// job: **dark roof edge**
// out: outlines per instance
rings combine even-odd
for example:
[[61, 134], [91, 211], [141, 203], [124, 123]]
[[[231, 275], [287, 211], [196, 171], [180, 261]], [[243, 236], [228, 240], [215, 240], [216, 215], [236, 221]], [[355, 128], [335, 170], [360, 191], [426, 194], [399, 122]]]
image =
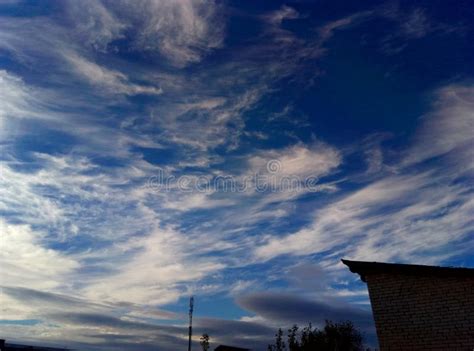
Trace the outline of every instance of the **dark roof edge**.
[[351, 272], [359, 274], [362, 281], [366, 282], [365, 275], [380, 273], [402, 274], [409, 275], [430, 276], [449, 277], [453, 276], [460, 277], [469, 277], [474, 278], [474, 268], [450, 267], [405, 264], [357, 261], [341, 259], [342, 263], [349, 267]]

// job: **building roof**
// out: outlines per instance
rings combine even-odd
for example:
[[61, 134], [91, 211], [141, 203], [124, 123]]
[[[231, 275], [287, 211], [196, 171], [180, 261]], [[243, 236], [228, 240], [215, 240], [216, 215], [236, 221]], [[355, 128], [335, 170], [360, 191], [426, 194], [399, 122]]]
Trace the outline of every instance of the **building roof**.
[[237, 347], [224, 345], [219, 345], [219, 346], [215, 348], [215, 351], [251, 351], [249, 350], [250, 349]]
[[366, 282], [365, 276], [372, 274], [384, 273], [408, 275], [428, 276], [449, 277], [465, 277], [474, 278], [474, 268], [448, 267], [420, 265], [374, 262], [354, 261], [342, 259], [341, 261], [348, 266], [351, 272], [359, 274], [362, 281]]

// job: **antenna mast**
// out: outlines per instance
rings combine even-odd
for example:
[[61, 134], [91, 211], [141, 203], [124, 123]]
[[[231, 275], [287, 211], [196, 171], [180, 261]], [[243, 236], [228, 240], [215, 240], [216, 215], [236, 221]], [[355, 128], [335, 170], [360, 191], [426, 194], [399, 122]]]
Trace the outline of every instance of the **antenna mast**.
[[192, 319], [194, 304], [194, 297], [192, 296], [190, 297], [189, 308], [189, 332], [188, 347], [188, 351], [191, 351], [191, 347], [192, 331]]

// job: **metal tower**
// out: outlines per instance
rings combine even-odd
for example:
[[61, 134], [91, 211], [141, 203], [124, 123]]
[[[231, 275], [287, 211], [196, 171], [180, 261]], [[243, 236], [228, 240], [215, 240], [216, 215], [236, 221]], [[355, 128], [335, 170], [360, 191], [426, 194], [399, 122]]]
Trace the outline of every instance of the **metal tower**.
[[192, 331], [192, 319], [194, 304], [194, 297], [192, 296], [190, 297], [189, 310], [189, 332], [188, 347], [188, 351], [191, 351], [191, 347]]

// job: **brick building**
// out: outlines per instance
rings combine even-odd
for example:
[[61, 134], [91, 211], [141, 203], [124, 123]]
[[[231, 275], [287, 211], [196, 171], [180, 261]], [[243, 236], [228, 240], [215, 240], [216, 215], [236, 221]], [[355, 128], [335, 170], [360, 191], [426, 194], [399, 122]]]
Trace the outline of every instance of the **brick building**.
[[394, 264], [341, 260], [353, 272], [359, 274], [362, 280], [367, 283], [380, 349], [381, 351], [404, 350], [474, 350], [474, 269], [426, 266], [420, 265]]

